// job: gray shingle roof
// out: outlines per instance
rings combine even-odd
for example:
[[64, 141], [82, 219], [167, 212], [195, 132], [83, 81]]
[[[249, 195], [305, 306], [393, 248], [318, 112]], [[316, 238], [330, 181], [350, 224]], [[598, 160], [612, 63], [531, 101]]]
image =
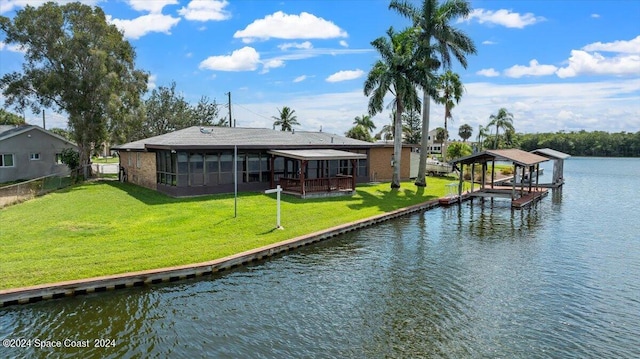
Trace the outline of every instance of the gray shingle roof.
[[232, 148], [236, 146], [240, 148], [267, 148], [271, 149], [310, 148], [318, 148], [361, 147], [365, 148], [372, 147], [371, 143], [324, 132], [309, 132], [305, 131], [285, 132], [277, 130], [258, 128], [205, 127], [193, 126], [188, 128], [149, 138], [113, 147], [116, 150], [172, 149], [197, 149]]
[[71, 145], [76, 146], [76, 144], [70, 141], [65, 138], [54, 133], [46, 130], [38, 126], [34, 125], [21, 125], [17, 126], [5, 125], [0, 125], [0, 141], [20, 134], [26, 132], [34, 130], [39, 131], [56, 138]]

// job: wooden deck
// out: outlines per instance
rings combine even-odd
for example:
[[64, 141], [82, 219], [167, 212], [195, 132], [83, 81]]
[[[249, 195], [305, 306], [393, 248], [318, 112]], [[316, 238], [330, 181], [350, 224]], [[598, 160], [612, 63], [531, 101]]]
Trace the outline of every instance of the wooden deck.
[[[522, 208], [548, 195], [548, 189], [544, 188], [537, 188], [533, 187], [530, 192], [527, 188], [523, 192], [517, 187], [515, 191], [516, 198], [511, 200], [513, 208]], [[507, 198], [511, 199], [513, 194], [513, 188], [510, 186], [494, 186], [493, 188], [477, 189], [470, 193], [468, 195], [472, 197], [495, 198]]]

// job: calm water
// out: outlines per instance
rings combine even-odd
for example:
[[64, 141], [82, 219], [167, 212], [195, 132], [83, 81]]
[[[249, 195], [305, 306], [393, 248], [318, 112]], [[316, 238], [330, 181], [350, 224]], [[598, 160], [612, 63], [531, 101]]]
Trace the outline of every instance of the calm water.
[[565, 163], [566, 186], [527, 210], [511, 210], [508, 200], [479, 201], [413, 215], [341, 237], [220, 276], [147, 288], [138, 288], [0, 309], [0, 339], [80, 340], [115, 339], [115, 348], [35, 348], [19, 349], [0, 348], [0, 357], [109, 357], [324, 358], [440, 357], [445, 358], [640, 358], [640, 196], [640, 159], [572, 159]]

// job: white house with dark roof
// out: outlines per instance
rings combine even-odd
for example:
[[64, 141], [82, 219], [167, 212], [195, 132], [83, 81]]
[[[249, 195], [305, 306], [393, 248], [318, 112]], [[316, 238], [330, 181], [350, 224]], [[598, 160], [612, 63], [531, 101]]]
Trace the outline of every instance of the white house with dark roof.
[[113, 147], [120, 155], [120, 179], [175, 196], [187, 196], [234, 192], [234, 151], [238, 151], [236, 168], [238, 191], [259, 191], [281, 185], [285, 191], [303, 196], [332, 193], [353, 193], [356, 182], [368, 182], [370, 178], [368, 156], [374, 144], [329, 133], [300, 131], [289, 132], [258, 128], [204, 127], [194, 126], [177, 131]]
[[28, 125], [12, 126], [0, 125], [0, 183], [31, 179], [67, 171], [68, 167], [61, 162], [61, 154], [64, 149], [69, 148], [78, 149], [75, 144], [60, 136], [34, 125]]

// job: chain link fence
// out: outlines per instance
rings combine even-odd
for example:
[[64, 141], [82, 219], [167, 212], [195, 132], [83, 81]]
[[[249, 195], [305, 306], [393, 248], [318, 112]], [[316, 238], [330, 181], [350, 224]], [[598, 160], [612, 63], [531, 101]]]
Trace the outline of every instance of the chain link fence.
[[[0, 185], [0, 208], [25, 201], [50, 192], [67, 187], [74, 183], [74, 179], [82, 179], [85, 173], [84, 167], [71, 171], [67, 171], [5, 186]], [[118, 164], [93, 164], [86, 170], [89, 175], [87, 179], [117, 178], [118, 170]]]

